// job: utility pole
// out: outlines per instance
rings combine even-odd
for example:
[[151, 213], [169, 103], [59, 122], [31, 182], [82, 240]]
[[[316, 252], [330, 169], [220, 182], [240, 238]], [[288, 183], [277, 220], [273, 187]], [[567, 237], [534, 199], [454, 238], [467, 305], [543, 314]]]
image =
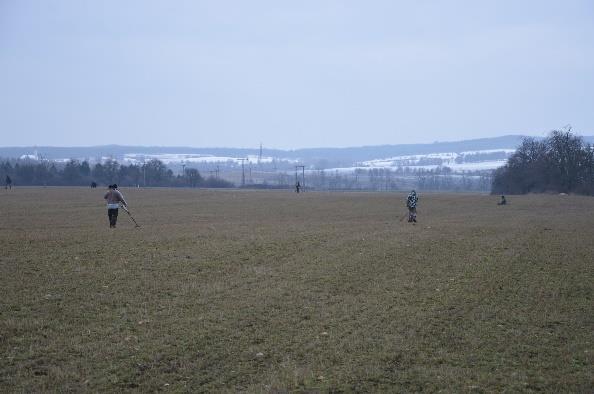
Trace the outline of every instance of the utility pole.
[[305, 185], [304, 170], [305, 166], [303, 165], [297, 165], [295, 166], [296, 174], [295, 172], [296, 179], [296, 183], [298, 179], [298, 169], [301, 168], [302, 174], [301, 184], [301, 188], [305, 191]]
[[242, 171], [242, 184], [241, 182], [242, 187], [245, 186], [245, 173], [244, 162], [249, 159], [245, 158], [238, 158], [240, 159], [236, 159], [241, 161]]
[[262, 159], [262, 143], [260, 143], [260, 147], [259, 154], [258, 164], [260, 164]]

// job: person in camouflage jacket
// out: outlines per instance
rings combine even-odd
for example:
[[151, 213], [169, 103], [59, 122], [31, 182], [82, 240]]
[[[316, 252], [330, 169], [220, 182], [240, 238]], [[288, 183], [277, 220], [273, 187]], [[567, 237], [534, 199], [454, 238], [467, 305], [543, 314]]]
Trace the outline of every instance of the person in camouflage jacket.
[[408, 222], [411, 222], [416, 223], [417, 209], [416, 209], [418, 201], [418, 197], [415, 190], [412, 190], [409, 194], [407, 198], [406, 204], [409, 211], [408, 220]]

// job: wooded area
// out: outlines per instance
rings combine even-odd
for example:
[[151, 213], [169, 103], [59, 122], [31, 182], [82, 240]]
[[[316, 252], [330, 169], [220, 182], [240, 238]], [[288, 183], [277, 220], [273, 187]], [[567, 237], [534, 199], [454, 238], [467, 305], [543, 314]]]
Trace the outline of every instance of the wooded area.
[[509, 159], [505, 166], [496, 170], [493, 179], [492, 190], [493, 194], [520, 194], [550, 192], [583, 194], [594, 195], [594, 151], [592, 145], [584, 142], [582, 138], [574, 135], [569, 131], [553, 131], [547, 139], [537, 140], [533, 138], [525, 138], [519, 148]]
[[3, 181], [8, 175], [14, 184], [24, 186], [36, 185], [59, 186], [82, 186], [89, 185], [94, 182], [100, 185], [106, 185], [114, 183], [124, 186], [168, 186], [191, 187], [232, 187], [232, 183], [212, 176], [204, 178], [198, 170], [191, 168], [185, 169], [183, 174], [176, 175], [162, 162], [155, 159], [141, 165], [120, 165], [116, 160], [108, 160], [103, 163], [98, 163], [92, 166], [86, 161], [70, 160], [64, 165], [51, 161], [30, 161], [26, 162], [6, 160], [0, 163], [0, 175]]

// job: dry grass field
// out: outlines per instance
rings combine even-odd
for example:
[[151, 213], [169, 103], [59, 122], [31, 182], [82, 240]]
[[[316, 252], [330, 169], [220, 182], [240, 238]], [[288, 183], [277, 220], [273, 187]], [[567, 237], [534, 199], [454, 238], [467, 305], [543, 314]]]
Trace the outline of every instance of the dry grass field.
[[0, 392], [91, 391], [256, 392], [594, 392], [594, 198], [550, 195], [510, 196], [508, 206], [497, 206], [498, 196], [420, 194], [418, 225], [399, 220], [404, 213], [404, 193], [312, 193], [152, 189], [122, 189], [141, 228], [137, 230], [121, 210], [117, 229], [109, 229], [102, 189], [66, 188], [18, 188], [0, 192]]

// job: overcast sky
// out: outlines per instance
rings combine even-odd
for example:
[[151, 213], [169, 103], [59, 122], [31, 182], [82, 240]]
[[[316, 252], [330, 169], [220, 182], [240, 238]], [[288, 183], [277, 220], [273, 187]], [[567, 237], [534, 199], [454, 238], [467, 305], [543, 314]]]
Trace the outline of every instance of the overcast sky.
[[372, 145], [459, 140], [521, 133], [539, 135], [571, 123], [576, 133], [594, 135], [594, 0], [395, 1], [253, 0], [248, 1], [106, 0], [0, 0], [0, 146], [45, 145], [64, 146], [110, 144], [252, 147], [287, 148]]

